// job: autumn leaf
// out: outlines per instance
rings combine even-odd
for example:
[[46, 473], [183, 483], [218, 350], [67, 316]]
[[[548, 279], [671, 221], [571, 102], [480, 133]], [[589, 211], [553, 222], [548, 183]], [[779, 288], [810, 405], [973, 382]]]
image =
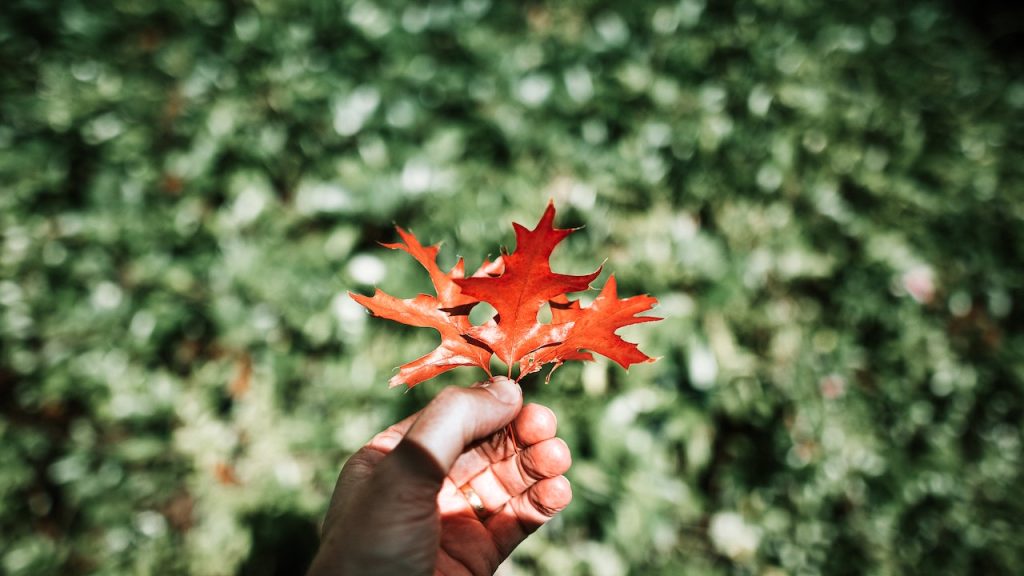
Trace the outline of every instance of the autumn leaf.
[[649, 316], [637, 316], [637, 314], [651, 309], [657, 302], [655, 298], [645, 295], [622, 299], [618, 298], [615, 277], [611, 275], [598, 297], [587, 308], [580, 308], [578, 301], [569, 302], [563, 295], [551, 303], [553, 321], [572, 322], [572, 327], [565, 339], [559, 344], [540, 349], [520, 361], [520, 376], [539, 370], [545, 364], [554, 362], [556, 366], [569, 359], [587, 360], [589, 355], [581, 351], [586, 350], [602, 354], [627, 369], [633, 364], [654, 361], [639, 350], [636, 344], [627, 342], [614, 333], [620, 328], [635, 324], [660, 320], [661, 318]]
[[427, 270], [439, 301], [448, 307], [455, 307], [469, 303], [475, 303], [473, 299], [462, 295], [459, 286], [455, 284], [453, 278], [460, 278], [464, 276], [464, 262], [460, 259], [450, 273], [446, 274], [441, 271], [436, 262], [440, 247], [436, 246], [424, 247], [412, 234], [399, 227], [395, 227], [403, 241], [402, 243], [381, 244], [385, 247], [402, 250], [408, 253]]
[[[377, 290], [372, 297], [350, 293], [351, 297], [375, 315], [409, 325], [433, 328], [442, 336], [440, 345], [425, 356], [402, 366], [390, 382], [391, 387], [403, 384], [409, 387], [459, 366], [477, 366], [489, 373], [490, 356], [495, 355], [510, 368], [518, 364], [521, 378], [547, 364], [558, 366], [569, 360], [593, 360], [592, 351], [604, 355], [626, 368], [637, 363], [654, 361], [633, 344], [614, 334], [620, 328], [661, 318], [637, 315], [651, 309], [658, 301], [647, 295], [619, 299], [615, 277], [611, 276], [596, 299], [587, 308], [568, 298], [568, 294], [586, 290], [602, 269], [586, 275], [570, 275], [553, 272], [550, 267], [550, 258], [555, 247], [575, 230], [554, 228], [555, 208], [550, 202], [539, 223], [532, 230], [513, 222], [516, 239], [515, 250], [492, 261], [485, 261], [475, 273], [467, 277], [462, 259], [446, 274], [436, 264], [439, 246], [424, 246], [409, 232], [397, 227], [402, 242], [383, 246], [407, 252], [428, 271], [436, 296], [422, 294], [410, 299], [400, 299]], [[469, 311], [480, 302], [488, 302], [498, 313], [479, 327], [469, 321]], [[550, 306], [552, 318], [548, 323], [537, 322], [538, 312], [546, 303]]]
[[552, 225], [555, 213], [554, 204], [549, 204], [541, 220], [532, 231], [516, 223], [512, 224], [516, 235], [516, 251], [502, 256], [504, 271], [500, 276], [471, 278], [455, 280], [465, 294], [491, 304], [497, 312], [496, 317], [482, 326], [473, 328], [470, 333], [491, 348], [500, 360], [511, 366], [533, 350], [563, 341], [572, 327], [570, 323], [539, 324], [536, 319], [541, 306], [550, 299], [569, 293], [588, 289], [590, 282], [600, 274], [600, 268], [591, 274], [579, 276], [557, 274], [551, 271], [549, 259], [556, 245], [575, 230], [555, 229]]
[[349, 292], [350, 296], [377, 316], [414, 326], [435, 328], [441, 336], [441, 344], [427, 355], [401, 366], [398, 373], [388, 382], [392, 387], [404, 384], [410, 388], [423, 381], [460, 366], [478, 366], [490, 374], [489, 365], [491, 350], [468, 341], [464, 335], [472, 327], [468, 316], [470, 305], [477, 302], [462, 295], [460, 289], [452, 280], [464, 276], [464, 264], [461, 259], [449, 274], [444, 274], [435, 261], [439, 250], [437, 246], [423, 247], [412, 234], [402, 229], [396, 228], [404, 243], [384, 244], [389, 248], [406, 251], [429, 272], [437, 297], [421, 294], [411, 299], [399, 299], [377, 290], [372, 298]]

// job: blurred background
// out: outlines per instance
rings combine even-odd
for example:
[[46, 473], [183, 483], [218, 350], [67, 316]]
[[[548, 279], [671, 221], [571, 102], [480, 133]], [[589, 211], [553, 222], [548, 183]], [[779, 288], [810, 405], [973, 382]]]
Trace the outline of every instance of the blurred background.
[[384, 0], [82, 1], [4, 0], [0, 19], [0, 574], [299, 574], [317, 546], [317, 527], [341, 464], [374, 433], [424, 404], [445, 385], [473, 383], [482, 372], [460, 369], [405, 393], [385, 385], [394, 367], [434, 348], [436, 334], [368, 317], [344, 292], [381, 289], [406, 298], [428, 288], [425, 274], [407, 255], [382, 248], [398, 223], [427, 243], [443, 242], [442, 265], [466, 256], [470, 268], [513, 243], [512, 220], [532, 226], [553, 197], [562, 227], [586, 225], [555, 253], [555, 270], [616, 272], [622, 295], [654, 294], [666, 320], [622, 331], [660, 361], [624, 371], [602, 359], [525, 381], [526, 397], [553, 407], [573, 454], [574, 504], [515, 553], [502, 575], [749, 574], [1006, 574], [1024, 571], [1022, 439], [1024, 415], [1024, 14], [996, 3], [757, 0], [650, 2], [441, 0], [411, 3]]

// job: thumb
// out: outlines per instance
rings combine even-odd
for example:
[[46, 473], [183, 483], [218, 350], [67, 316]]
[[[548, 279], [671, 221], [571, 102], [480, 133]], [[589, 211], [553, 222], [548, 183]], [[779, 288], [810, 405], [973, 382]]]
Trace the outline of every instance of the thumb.
[[522, 407], [522, 390], [516, 382], [504, 377], [496, 377], [477, 384], [470, 388], [448, 387], [425, 407], [396, 450], [399, 455], [408, 453], [410, 448], [418, 448], [436, 464], [442, 479], [468, 445], [500, 430], [511, 422]]

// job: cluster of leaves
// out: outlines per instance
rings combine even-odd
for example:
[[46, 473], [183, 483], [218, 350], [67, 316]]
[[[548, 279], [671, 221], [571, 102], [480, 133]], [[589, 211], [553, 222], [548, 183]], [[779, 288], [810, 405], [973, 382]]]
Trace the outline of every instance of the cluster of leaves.
[[[435, 328], [441, 336], [441, 344], [425, 356], [403, 365], [390, 382], [392, 387], [404, 384], [410, 388], [423, 381], [460, 366], [477, 366], [490, 374], [490, 359], [494, 354], [507, 365], [509, 378], [518, 364], [520, 378], [554, 362], [553, 370], [567, 360], [593, 361], [592, 351], [600, 353], [627, 369], [631, 364], [653, 361], [634, 345], [615, 335], [616, 330], [633, 324], [661, 320], [655, 317], [636, 315], [652, 308], [657, 300], [646, 295], [619, 300], [614, 276], [609, 278], [599, 296], [588, 306], [582, 307], [579, 300], [570, 300], [567, 294], [585, 291], [602, 270], [586, 275], [557, 274], [550, 270], [550, 256], [555, 247], [574, 230], [554, 229], [555, 207], [550, 202], [539, 223], [532, 231], [514, 222], [516, 249], [510, 254], [504, 254], [493, 262], [487, 261], [469, 278], [465, 278], [465, 265], [462, 258], [447, 275], [436, 265], [438, 246], [425, 247], [410, 233], [398, 228], [403, 243], [384, 246], [406, 251], [426, 269], [437, 296], [420, 295], [412, 299], [398, 299], [379, 290], [371, 297], [350, 293], [351, 297], [376, 315], [409, 325]], [[476, 327], [469, 321], [470, 310], [481, 301], [491, 304], [498, 314]], [[545, 304], [550, 305], [551, 323], [538, 322], [538, 315]]]

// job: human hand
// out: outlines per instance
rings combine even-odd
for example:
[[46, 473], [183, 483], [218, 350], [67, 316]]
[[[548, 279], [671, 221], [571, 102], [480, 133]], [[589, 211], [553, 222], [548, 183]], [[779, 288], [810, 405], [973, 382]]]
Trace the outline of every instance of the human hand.
[[[468, 388], [447, 387], [422, 410], [380, 433], [348, 460], [339, 477], [323, 527], [321, 545], [308, 576], [343, 575], [490, 575], [520, 542], [570, 503], [571, 489], [563, 474], [572, 463], [567, 444], [555, 436], [556, 418], [548, 408], [535, 404], [522, 405], [522, 392], [518, 384], [501, 376]], [[510, 422], [513, 435], [506, 433]]]

